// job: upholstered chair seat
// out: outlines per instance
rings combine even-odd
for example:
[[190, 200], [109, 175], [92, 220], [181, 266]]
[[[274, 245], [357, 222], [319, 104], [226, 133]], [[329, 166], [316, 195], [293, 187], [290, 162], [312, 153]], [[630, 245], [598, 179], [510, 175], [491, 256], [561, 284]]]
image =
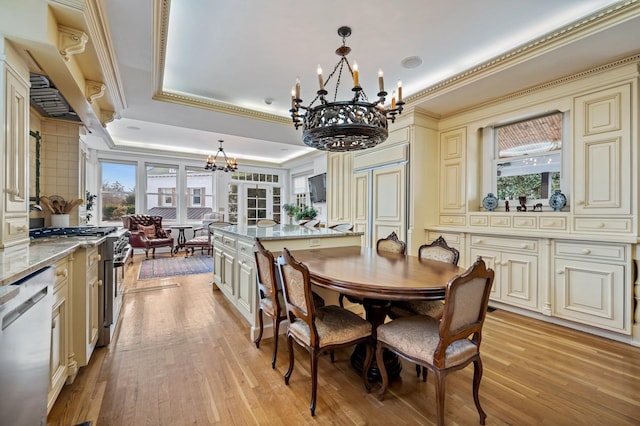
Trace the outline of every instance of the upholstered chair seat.
[[[372, 330], [371, 323], [364, 321], [358, 315], [354, 313], [334, 305], [329, 305], [316, 310], [316, 315], [315, 324], [319, 340], [318, 347], [323, 348], [330, 345], [339, 345], [370, 336]], [[311, 332], [308, 324], [302, 321], [297, 321], [290, 325], [290, 332], [300, 341], [308, 345], [311, 345]]]

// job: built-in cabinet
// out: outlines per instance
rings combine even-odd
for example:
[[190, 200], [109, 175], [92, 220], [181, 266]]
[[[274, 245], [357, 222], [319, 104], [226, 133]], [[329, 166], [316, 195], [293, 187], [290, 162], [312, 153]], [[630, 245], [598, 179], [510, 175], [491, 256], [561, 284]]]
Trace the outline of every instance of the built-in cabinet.
[[633, 307], [632, 286], [635, 277], [630, 276], [634, 271], [629, 262], [630, 244], [610, 244], [591, 242], [555, 241], [554, 261], [552, 266], [554, 298], [553, 315], [562, 318], [626, 334], [630, 333], [630, 319]]
[[[638, 64], [621, 63], [605, 73], [586, 74], [559, 89], [549, 87], [500, 101], [480, 109], [453, 114], [443, 121], [439, 139], [438, 192], [438, 220], [426, 226], [425, 243], [442, 234], [450, 244], [461, 251], [460, 266], [468, 266], [480, 255], [495, 272], [490, 304], [621, 340], [640, 342], [638, 319], [637, 268], [638, 254], [638, 121]], [[493, 151], [484, 129], [495, 123], [550, 110], [558, 110], [567, 113], [569, 129], [562, 155], [567, 157], [561, 183], [569, 201], [562, 211], [523, 212], [507, 211], [501, 206], [491, 213], [479, 206], [494, 170], [485, 153]]]
[[65, 257], [54, 264], [54, 270], [53, 303], [52, 312], [51, 335], [50, 370], [50, 377], [48, 395], [47, 411], [50, 411], [56, 399], [67, 380], [69, 373], [69, 360], [71, 345], [70, 319], [71, 313], [71, 302], [69, 290], [69, 284], [71, 272], [70, 267], [70, 261], [68, 257]]
[[29, 190], [28, 179], [29, 131], [28, 125], [29, 119], [29, 73], [13, 48], [0, 36], [0, 116], [3, 126], [0, 136], [0, 149], [2, 153], [2, 170], [0, 174], [0, 181], [2, 205], [0, 210], [2, 225], [0, 232], [0, 248], [27, 242], [29, 238], [28, 233]]
[[466, 128], [461, 128], [441, 133], [439, 145], [439, 156], [440, 162], [438, 186], [439, 188], [439, 220], [441, 225], [466, 225], [466, 219], [466, 175], [465, 171], [466, 145]]
[[491, 293], [491, 299], [534, 310], [538, 310], [538, 268], [540, 253], [538, 240], [530, 239], [512, 239], [481, 235], [470, 235], [471, 259], [475, 260], [480, 255], [490, 268], [494, 269], [495, 273], [494, 281]]
[[98, 245], [85, 248], [80, 248], [74, 253], [72, 294], [73, 302], [73, 344], [75, 359], [79, 367], [87, 365], [97, 342], [99, 329], [98, 296], [103, 283], [99, 278], [98, 269], [100, 258]]

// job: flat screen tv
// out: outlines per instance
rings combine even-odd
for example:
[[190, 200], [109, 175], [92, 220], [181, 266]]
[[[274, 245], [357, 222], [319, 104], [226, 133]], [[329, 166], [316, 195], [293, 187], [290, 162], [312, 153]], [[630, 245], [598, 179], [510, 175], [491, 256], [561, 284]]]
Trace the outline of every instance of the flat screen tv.
[[310, 195], [310, 201], [313, 203], [322, 202], [326, 202], [326, 172], [318, 175], [312, 176], [308, 178], [309, 191]]

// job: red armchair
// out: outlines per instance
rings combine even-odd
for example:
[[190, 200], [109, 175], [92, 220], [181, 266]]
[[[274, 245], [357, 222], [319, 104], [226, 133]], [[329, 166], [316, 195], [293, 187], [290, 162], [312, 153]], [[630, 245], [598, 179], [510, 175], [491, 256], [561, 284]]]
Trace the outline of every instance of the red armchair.
[[174, 241], [171, 235], [171, 229], [163, 229], [162, 224], [162, 216], [154, 216], [133, 214], [135, 215], [126, 215], [122, 217], [124, 228], [131, 231], [130, 242], [132, 249], [131, 263], [133, 260], [133, 252], [136, 248], [143, 249], [148, 260], [148, 250], [152, 250], [152, 256], [155, 257], [155, 249], [159, 247], [170, 247], [171, 256], [173, 256]]

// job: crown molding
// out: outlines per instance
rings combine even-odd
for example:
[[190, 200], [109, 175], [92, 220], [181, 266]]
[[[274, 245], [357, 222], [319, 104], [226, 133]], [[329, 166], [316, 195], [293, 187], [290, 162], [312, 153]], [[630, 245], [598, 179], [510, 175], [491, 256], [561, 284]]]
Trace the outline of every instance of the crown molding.
[[617, 4], [558, 29], [532, 41], [517, 47], [503, 54], [422, 90], [405, 98], [407, 104], [418, 103], [459, 87], [464, 86], [505, 69], [521, 63], [576, 40], [582, 38], [591, 33], [614, 26], [631, 18], [637, 17], [640, 12], [640, 0], [630, 0], [621, 4]]

